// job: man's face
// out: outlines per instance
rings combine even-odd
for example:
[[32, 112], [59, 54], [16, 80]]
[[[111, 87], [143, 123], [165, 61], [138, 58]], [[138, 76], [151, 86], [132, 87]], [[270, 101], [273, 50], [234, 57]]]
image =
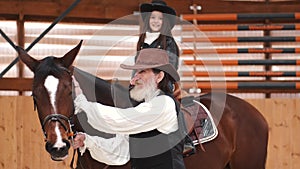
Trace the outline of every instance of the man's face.
[[152, 11], [150, 17], [149, 21], [149, 25], [153, 33], [154, 32], [159, 32], [161, 29], [163, 22], [163, 13], [158, 11]]
[[130, 92], [130, 94], [131, 98], [137, 101], [142, 101], [146, 98], [152, 96], [153, 94], [157, 89], [157, 82], [156, 84], [157, 75], [153, 73], [152, 69], [147, 69], [143, 70], [138, 70], [132, 79], [131, 78], [130, 84], [134, 86]]

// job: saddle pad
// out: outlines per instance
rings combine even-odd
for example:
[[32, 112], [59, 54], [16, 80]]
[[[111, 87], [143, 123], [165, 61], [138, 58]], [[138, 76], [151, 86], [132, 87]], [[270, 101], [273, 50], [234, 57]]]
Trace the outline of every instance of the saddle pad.
[[193, 140], [194, 144], [196, 145], [200, 143], [204, 143], [212, 140], [217, 137], [218, 133], [217, 128], [215, 124], [211, 114], [207, 108], [201, 103], [195, 100], [192, 100], [193, 104], [187, 104], [183, 105], [181, 109], [184, 113], [185, 118], [188, 131], [190, 136]]

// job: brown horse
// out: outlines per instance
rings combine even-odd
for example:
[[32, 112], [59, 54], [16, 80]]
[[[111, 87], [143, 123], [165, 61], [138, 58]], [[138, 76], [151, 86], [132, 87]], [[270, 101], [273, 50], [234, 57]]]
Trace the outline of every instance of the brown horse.
[[[258, 110], [245, 101], [236, 97], [222, 93], [210, 93], [194, 99], [200, 101], [210, 110], [218, 125], [219, 135], [213, 140], [203, 144], [203, 148], [197, 147], [196, 154], [190, 156], [185, 158], [186, 169], [264, 169], [267, 155], [268, 133], [268, 126], [265, 120]], [[87, 131], [92, 135], [98, 135], [104, 137], [113, 137], [104, 133], [99, 133], [88, 125], [84, 116], [78, 117], [74, 115], [74, 107], [72, 95], [72, 73], [71, 66], [81, 46], [81, 42], [76, 47], [60, 58], [52, 57], [47, 57], [41, 60], [37, 60], [28, 55], [23, 49], [17, 48], [20, 58], [34, 73], [32, 93], [35, 105], [38, 111], [38, 115], [46, 138], [46, 150], [50, 153], [52, 160], [63, 160], [67, 157], [72, 139], [72, 131]], [[96, 101], [108, 105], [120, 107], [127, 107], [131, 106], [128, 94], [126, 87], [108, 82], [78, 69], [75, 69], [74, 74], [81, 86], [89, 85], [93, 87], [86, 88], [82, 88], [89, 101]], [[110, 168], [130, 168], [129, 162], [124, 166], [109, 166], [92, 159], [87, 151], [83, 156], [79, 156], [77, 163], [77, 168], [81, 169]]]

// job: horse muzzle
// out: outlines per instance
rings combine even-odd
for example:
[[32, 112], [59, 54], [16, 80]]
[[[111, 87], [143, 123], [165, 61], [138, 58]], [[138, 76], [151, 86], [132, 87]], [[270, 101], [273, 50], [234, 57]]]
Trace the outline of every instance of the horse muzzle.
[[66, 144], [65, 146], [61, 147], [54, 147], [54, 144], [52, 144], [48, 142], [47, 141], [45, 147], [47, 151], [51, 156], [51, 159], [55, 161], [61, 161], [65, 160], [68, 156], [68, 151], [70, 147], [70, 144], [68, 140], [64, 140], [64, 141]]

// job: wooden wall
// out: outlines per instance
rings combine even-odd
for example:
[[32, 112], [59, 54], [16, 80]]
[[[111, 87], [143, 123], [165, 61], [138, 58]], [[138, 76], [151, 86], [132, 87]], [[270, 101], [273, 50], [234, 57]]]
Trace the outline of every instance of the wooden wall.
[[45, 149], [42, 131], [40, 125], [38, 121], [37, 113], [33, 109], [33, 105], [32, 98], [27, 96], [21, 97], [0, 97], [0, 136], [1, 134], [0, 143], [0, 169], [57, 169], [68, 168], [69, 162], [61, 162], [61, 163], [52, 161], [49, 156]]
[[268, 122], [270, 131], [269, 136], [268, 154], [267, 165], [267, 169], [299, 169], [300, 167], [300, 111], [300, 99], [260, 99], [258, 100], [247, 100], [251, 103], [262, 113]]
[[[43, 135], [37, 116], [36, 112], [33, 111], [33, 106], [31, 97], [25, 96], [14, 97], [0, 96], [0, 136], [1, 134], [0, 143], [0, 169], [56, 169], [69, 168], [70, 158], [64, 162], [55, 162], [51, 160], [44, 147]], [[270, 129], [270, 137], [267, 164], [267, 169], [300, 169], [300, 110], [300, 99], [258, 99], [256, 100], [249, 100], [249, 102], [256, 106], [266, 118], [269, 123]]]

